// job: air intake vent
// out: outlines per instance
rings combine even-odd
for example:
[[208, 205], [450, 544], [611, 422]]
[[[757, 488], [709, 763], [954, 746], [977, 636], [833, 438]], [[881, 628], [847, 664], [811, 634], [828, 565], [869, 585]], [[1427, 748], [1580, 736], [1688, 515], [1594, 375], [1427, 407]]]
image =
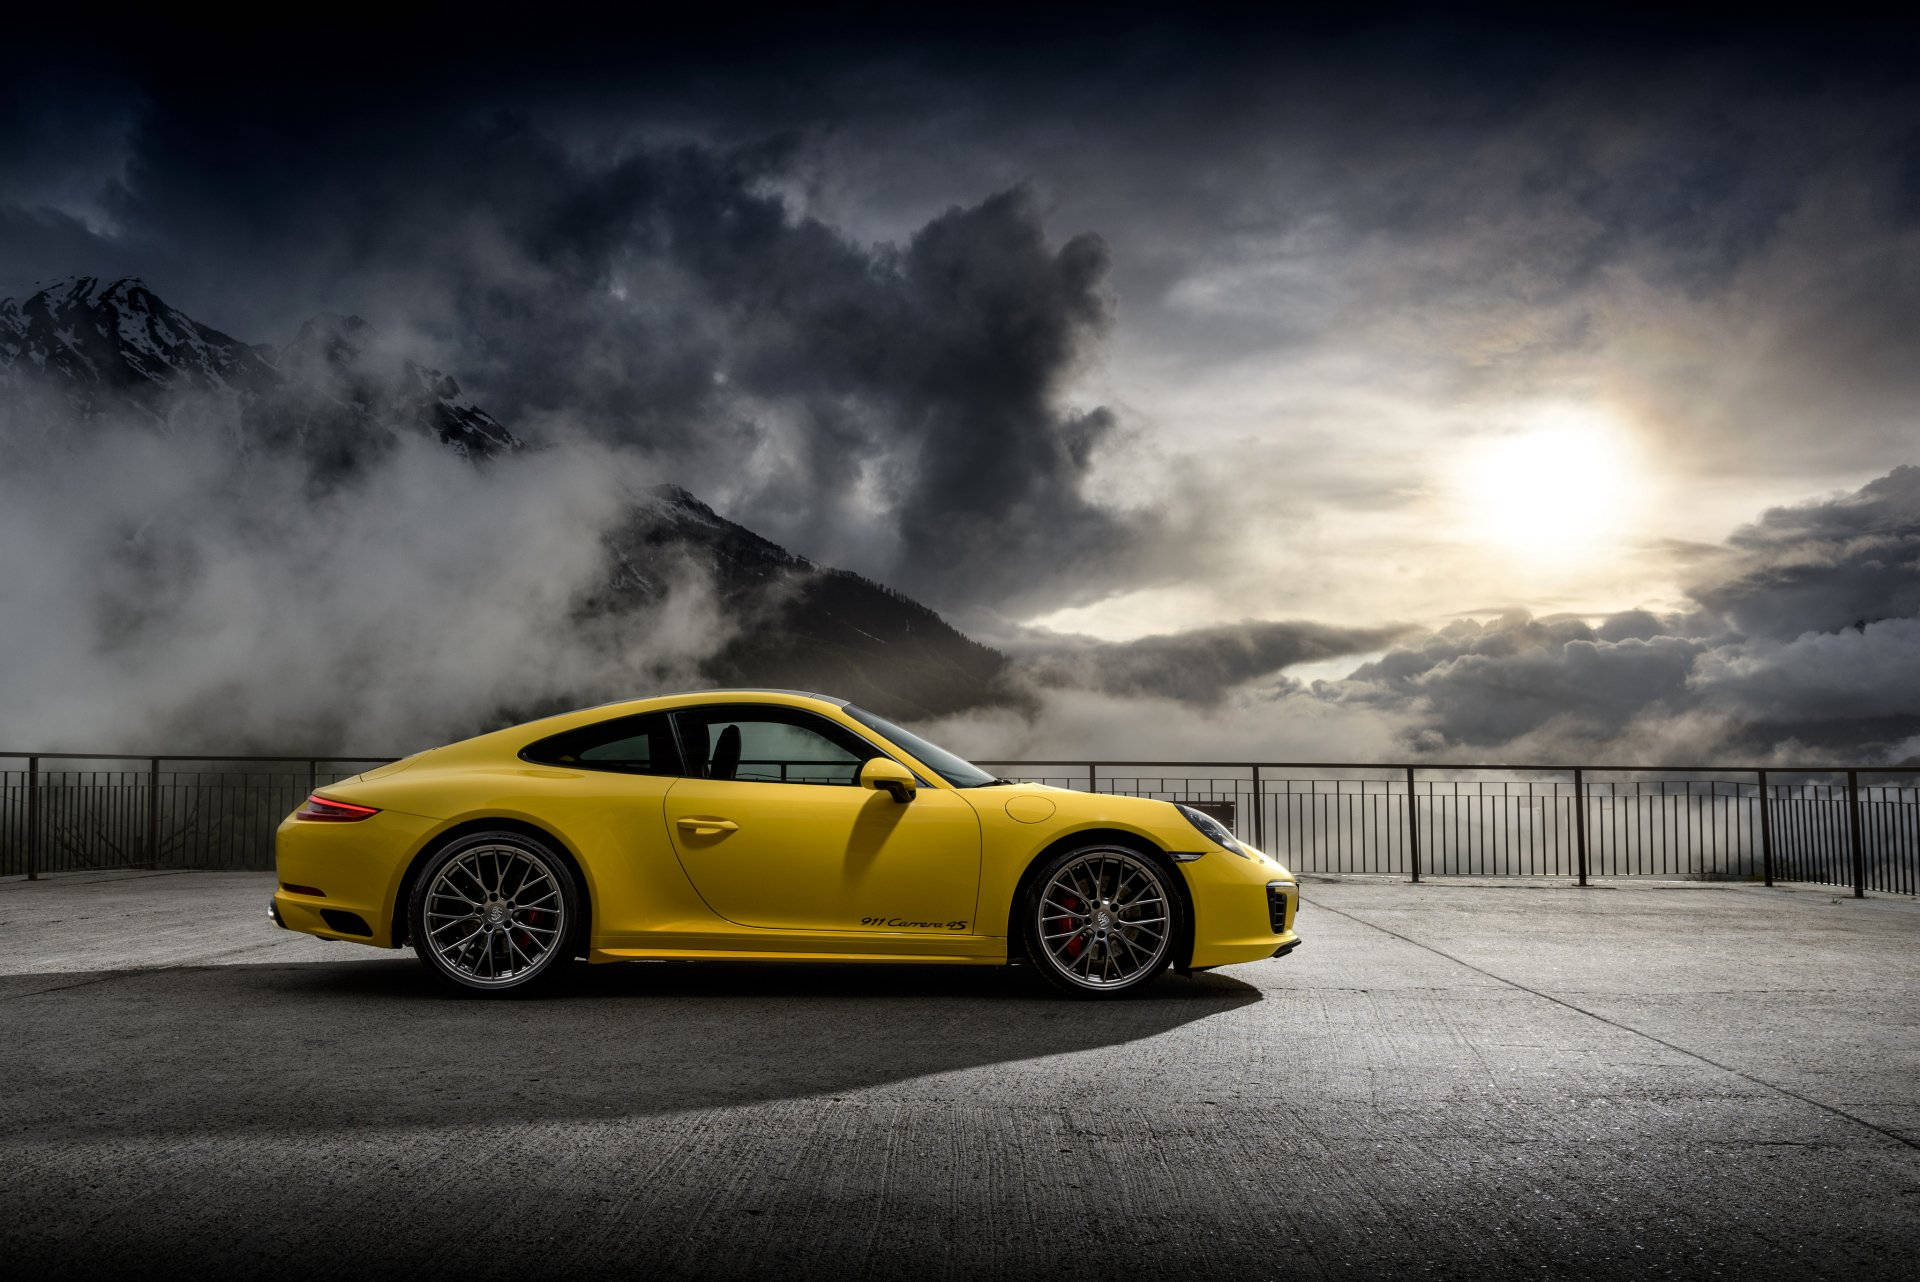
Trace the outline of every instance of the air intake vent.
[[367, 922], [359, 914], [331, 908], [321, 910], [321, 916], [328, 926], [341, 933], [370, 937], [373, 932]]
[[1270, 882], [1267, 887], [1272, 933], [1281, 934], [1286, 931], [1289, 912], [1289, 897], [1295, 888], [1287, 883], [1281, 882]]

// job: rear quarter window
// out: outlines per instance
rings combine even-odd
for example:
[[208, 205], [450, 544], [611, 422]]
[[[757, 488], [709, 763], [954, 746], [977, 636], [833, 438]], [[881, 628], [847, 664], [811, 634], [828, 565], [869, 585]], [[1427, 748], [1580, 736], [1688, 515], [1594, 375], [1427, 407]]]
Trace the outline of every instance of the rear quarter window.
[[529, 744], [519, 755], [523, 759], [534, 763], [624, 773], [655, 775], [677, 775], [682, 773], [670, 723], [664, 714], [647, 714], [613, 719], [570, 730]]

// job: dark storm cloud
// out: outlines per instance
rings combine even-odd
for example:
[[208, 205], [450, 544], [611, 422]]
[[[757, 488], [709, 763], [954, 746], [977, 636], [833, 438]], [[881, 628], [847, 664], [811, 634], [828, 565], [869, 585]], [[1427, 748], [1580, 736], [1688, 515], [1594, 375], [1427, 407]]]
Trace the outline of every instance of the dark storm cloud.
[[[156, 106], [134, 131], [131, 186], [103, 193], [100, 203], [184, 257], [220, 266], [161, 293], [249, 339], [267, 338], [249, 325], [292, 326], [291, 306], [365, 313], [458, 377], [495, 416], [532, 435], [544, 424], [646, 451], [665, 472], [797, 549], [897, 584], [940, 605], [1005, 605], [1112, 582], [1153, 522], [1116, 516], [1088, 494], [1086, 475], [1115, 421], [1106, 409], [1062, 405], [1062, 385], [1107, 326], [1106, 248], [1091, 234], [1052, 240], [1033, 196], [1019, 187], [947, 210], [899, 245], [863, 246], [817, 220], [792, 214], [775, 189], [790, 149], [778, 139], [738, 148], [634, 145], [588, 154], [516, 115], [479, 120], [441, 109], [379, 129], [351, 107], [341, 119], [175, 116]], [[3, 217], [36, 228], [35, 254], [79, 263], [125, 258], [122, 247], [55, 208], [12, 206]], [[270, 273], [285, 292], [262, 291]]]
[[1757, 521], [1734, 532], [1729, 541], [1735, 556], [1718, 578], [1695, 587], [1691, 594], [1705, 605], [1727, 615], [1743, 633], [1787, 642], [1806, 632], [1836, 632], [1888, 620], [1920, 618], [1920, 466], [1902, 466], [1853, 493], [1835, 499], [1770, 510]]
[[1616, 627], [1610, 619], [1598, 629], [1578, 619], [1539, 619], [1518, 613], [1487, 623], [1464, 619], [1356, 669], [1339, 688], [1338, 697], [1389, 709], [1418, 708], [1416, 745], [1430, 750], [1504, 745], [1550, 726], [1570, 740], [1605, 742], [1619, 736], [1631, 722], [1651, 711], [1678, 711], [1684, 699], [1689, 671], [1703, 644], [1699, 639], [1663, 634], [1636, 636], [1639, 626]]
[[[1113, 421], [1108, 411], [1061, 408], [1059, 385], [1106, 323], [1104, 246], [1090, 235], [1050, 244], [1031, 196], [1017, 189], [938, 216], [900, 248], [861, 248], [814, 220], [794, 218], [757, 184], [777, 158], [687, 149], [629, 157], [609, 171], [584, 170], [541, 141], [523, 136], [492, 141], [474, 161], [483, 169], [495, 147], [541, 172], [513, 182], [513, 206], [503, 209], [493, 181], [472, 190], [463, 216], [494, 215], [476, 255], [440, 259], [463, 350], [486, 354], [477, 382], [510, 421], [555, 417], [654, 452], [691, 485], [746, 513], [772, 536], [896, 583], [939, 604], [1005, 604], [1043, 597], [1071, 575], [1083, 588], [1110, 580], [1134, 550], [1140, 530], [1091, 501], [1085, 476]], [[516, 258], [514, 270], [496, 273], [500, 254]]]

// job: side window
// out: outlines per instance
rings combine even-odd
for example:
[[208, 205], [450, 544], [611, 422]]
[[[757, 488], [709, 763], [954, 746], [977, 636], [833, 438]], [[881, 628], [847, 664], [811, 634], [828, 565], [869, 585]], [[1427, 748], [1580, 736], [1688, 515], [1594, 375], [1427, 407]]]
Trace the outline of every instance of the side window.
[[533, 743], [518, 754], [527, 761], [586, 769], [653, 775], [679, 775], [679, 758], [669, 720], [665, 714], [650, 714], [611, 720], [579, 728]]
[[677, 714], [681, 737], [689, 759], [688, 775], [720, 780], [849, 786], [856, 786], [861, 765], [879, 752], [854, 734], [806, 712], [755, 705], [695, 709]]

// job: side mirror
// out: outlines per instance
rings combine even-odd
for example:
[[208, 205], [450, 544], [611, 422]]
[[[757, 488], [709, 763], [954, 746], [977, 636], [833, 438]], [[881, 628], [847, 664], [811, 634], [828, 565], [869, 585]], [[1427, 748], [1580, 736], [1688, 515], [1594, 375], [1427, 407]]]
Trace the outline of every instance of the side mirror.
[[895, 802], [903, 804], [912, 800], [917, 790], [916, 780], [910, 771], [898, 762], [886, 757], [875, 757], [863, 762], [857, 779], [861, 787], [889, 792]]

